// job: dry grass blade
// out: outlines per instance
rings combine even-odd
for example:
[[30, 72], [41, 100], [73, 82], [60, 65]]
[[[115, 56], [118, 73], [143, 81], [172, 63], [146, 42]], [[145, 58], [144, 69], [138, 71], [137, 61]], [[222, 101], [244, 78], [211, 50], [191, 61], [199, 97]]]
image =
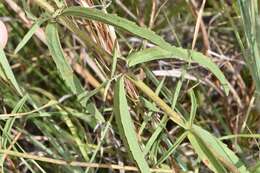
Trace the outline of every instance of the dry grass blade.
[[195, 25], [195, 30], [192, 43], [192, 50], [194, 50], [194, 49], [198, 35], [199, 30], [201, 23], [203, 12], [204, 7], [206, 2], [206, 0], [203, 0], [202, 4], [199, 11], [197, 18], [196, 27]]
[[[121, 170], [130, 171], [139, 172], [138, 168], [131, 166], [123, 166], [112, 164], [93, 163], [82, 162], [74, 161], [69, 161], [54, 159], [46, 157], [39, 156], [25, 153], [21, 153], [10, 150], [0, 150], [0, 153], [8, 155], [22, 158], [31, 159], [37, 161], [59, 165], [69, 165], [75, 167], [80, 166], [78, 167], [83, 167], [88, 168], [86, 167], [93, 168], [102, 168], [116, 170]], [[151, 172], [172, 173], [174, 171], [167, 169], [161, 169], [157, 168], [159, 169], [150, 169]]]

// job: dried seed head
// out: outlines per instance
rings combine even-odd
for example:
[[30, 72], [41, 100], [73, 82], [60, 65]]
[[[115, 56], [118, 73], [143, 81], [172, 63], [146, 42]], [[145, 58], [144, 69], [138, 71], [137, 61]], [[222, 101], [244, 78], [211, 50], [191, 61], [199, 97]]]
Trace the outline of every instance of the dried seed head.
[[2, 49], [5, 48], [5, 47], [7, 43], [8, 38], [8, 34], [7, 29], [4, 23], [0, 20], [0, 46]]

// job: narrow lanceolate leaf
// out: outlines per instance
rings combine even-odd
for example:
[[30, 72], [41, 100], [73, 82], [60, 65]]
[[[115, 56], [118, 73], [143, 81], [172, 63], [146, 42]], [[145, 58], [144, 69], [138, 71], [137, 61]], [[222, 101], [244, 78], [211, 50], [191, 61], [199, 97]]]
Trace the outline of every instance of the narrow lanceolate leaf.
[[237, 157], [235, 153], [231, 150], [222, 142], [207, 131], [196, 125], [193, 125], [192, 128], [193, 133], [195, 133], [198, 137], [204, 141], [204, 142], [208, 147], [213, 152], [215, 157], [219, 160], [220, 160], [223, 165], [231, 171], [229, 172], [245, 173], [249, 173], [249, 172], [246, 167], [241, 160]]
[[197, 109], [197, 102], [195, 94], [193, 90], [193, 89], [189, 91], [189, 93], [191, 100], [191, 106], [192, 104], [190, 114], [189, 125], [190, 129], [192, 127], [195, 117]]
[[175, 142], [163, 155], [158, 161], [156, 165], [160, 165], [161, 164], [174, 152], [181, 143], [187, 136], [189, 132], [187, 131], [185, 131], [182, 135], [177, 138]]
[[188, 136], [188, 138], [192, 146], [198, 155], [200, 159], [204, 162], [204, 164], [208, 167], [213, 171], [216, 173], [227, 173], [226, 169], [223, 167], [219, 160], [217, 160], [217, 159], [212, 152], [204, 142], [201, 138], [192, 133], [189, 133]]
[[144, 156], [143, 152], [142, 152], [138, 143], [137, 136], [136, 134], [134, 125], [129, 112], [128, 107], [125, 90], [124, 89], [124, 80], [122, 76], [117, 82], [115, 88], [114, 109], [115, 116], [117, 125], [119, 130], [120, 136], [122, 139], [130, 155], [136, 163], [138, 167], [142, 173], [149, 173], [150, 171], [148, 164], [145, 159]]
[[2, 48], [0, 48], [0, 62], [1, 74], [5, 76], [3, 77], [8, 80], [14, 87], [21, 97], [23, 95], [21, 90], [16, 80], [12, 70], [6, 57], [4, 52]]
[[159, 47], [149, 48], [150, 49], [145, 49], [142, 51], [136, 52], [129, 55], [127, 59], [128, 64], [130, 67], [141, 63], [148, 62], [153, 60], [166, 59], [175, 58], [183, 60], [189, 62], [195, 62], [211, 71], [214, 75], [218, 78], [222, 85], [226, 94], [228, 94], [229, 90], [229, 84], [227, 80], [224, 75], [215, 63], [214, 63], [207, 57], [201, 53], [194, 51], [190, 51], [182, 48], [178, 48], [173, 46], [171, 48], [167, 49], [163, 49]]
[[71, 67], [67, 61], [66, 61], [60, 42], [56, 24], [52, 23], [49, 23], [46, 28], [46, 34], [47, 44], [50, 52], [53, 58], [61, 77], [65, 82], [65, 83], [67, 86], [71, 91], [74, 94], [83, 92], [82, 86], [81, 85], [79, 81], [73, 73], [73, 71]]
[[38, 29], [40, 28], [41, 24], [45, 22], [47, 20], [45, 19], [41, 19], [37, 21], [36, 21], [30, 29], [25, 35], [18, 45], [17, 46], [14, 52], [15, 52], [15, 54], [19, 52], [25, 45], [27, 43], [37, 30]]
[[116, 27], [122, 29], [142, 38], [146, 39], [155, 44], [163, 48], [168, 48], [172, 46], [164, 40], [160, 36], [156, 34], [152, 31], [146, 28], [138, 26], [135, 23], [123, 18], [113, 14], [105, 13], [101, 10], [93, 9], [94, 8], [74, 7], [70, 7], [65, 9], [61, 15], [64, 16], [70, 16], [81, 17], [85, 18], [102, 22]]
[[215, 64], [202, 54], [195, 51], [190, 51], [185, 49], [179, 48], [172, 46], [152, 31], [146, 28], [141, 27], [130, 21], [120, 17], [113, 14], [107, 14], [100, 10], [93, 9], [81, 7], [69, 7], [64, 10], [61, 15], [65, 16], [69, 16], [82, 17], [88, 19], [100, 21], [114, 26], [122, 29], [142, 38], [146, 39], [151, 42], [159, 46], [159, 48], [144, 50], [145, 51], [138, 54], [133, 54], [129, 57], [140, 57], [138, 58], [132, 58], [128, 61], [130, 66], [143, 62], [140, 60], [144, 59], [143, 63], [148, 61], [162, 58], [162, 54], [164, 58], [169, 57], [173, 57], [185, 60], [190, 62], [190, 57], [195, 62], [196, 62], [212, 71], [219, 79], [223, 86], [226, 93], [228, 93], [229, 87], [228, 89], [228, 84], [224, 76]]

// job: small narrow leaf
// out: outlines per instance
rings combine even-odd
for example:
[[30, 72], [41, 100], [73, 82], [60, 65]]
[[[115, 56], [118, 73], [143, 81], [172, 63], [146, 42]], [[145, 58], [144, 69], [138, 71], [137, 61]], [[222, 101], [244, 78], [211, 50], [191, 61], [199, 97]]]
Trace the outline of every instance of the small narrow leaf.
[[23, 95], [21, 90], [17, 82], [10, 66], [4, 52], [2, 48], [0, 48], [0, 64], [1, 72], [5, 74], [1, 74], [4, 75], [5, 75], [5, 77], [14, 87], [21, 97]]
[[115, 88], [114, 109], [115, 116], [117, 125], [119, 129], [120, 136], [123, 140], [124, 144], [128, 150], [128, 152], [135, 162], [142, 173], [149, 173], [150, 171], [148, 164], [145, 159], [143, 153], [140, 148], [135, 130], [135, 128], [129, 112], [128, 107], [125, 90], [124, 89], [124, 80], [122, 76], [117, 82]]
[[180, 95], [181, 88], [183, 83], [183, 75], [184, 77], [186, 72], [187, 71], [183, 70], [181, 76], [182, 76], [180, 80], [178, 80], [175, 90], [173, 96], [171, 104], [172, 102], [171, 107], [174, 111], [179, 95]]
[[86, 105], [86, 109], [90, 115], [91, 120], [89, 124], [93, 129], [98, 125], [96, 124], [101, 124], [105, 122], [105, 120], [101, 113], [100, 112], [97, 108], [95, 104], [94, 103], [90, 103]]
[[115, 76], [116, 68], [117, 61], [118, 55], [118, 54], [117, 50], [118, 52], [117, 47], [117, 42], [115, 42], [113, 49], [113, 59], [111, 69], [111, 73], [110, 78], [113, 78], [114, 74]]
[[178, 48], [173, 46], [172, 47], [166, 50], [159, 47], [150, 48], [145, 50], [133, 53], [128, 56], [127, 60], [130, 67], [141, 63], [148, 62], [153, 60], [166, 59], [175, 58], [189, 62], [191, 61], [197, 63], [205, 68], [209, 69], [214, 75], [218, 78], [222, 85], [226, 94], [228, 95], [229, 89], [229, 83], [222, 72], [221, 71], [215, 63], [214, 63], [207, 57], [201, 53], [194, 51], [190, 51], [182, 48]]
[[[12, 128], [15, 121], [15, 118], [11, 118], [9, 119], [5, 122], [5, 124], [3, 129], [3, 133], [4, 135], [2, 137], [1, 142], [1, 146], [3, 147], [7, 147], [7, 145], [6, 145], [8, 141], [7, 136], [12, 134], [10, 134]], [[19, 102], [18, 100], [18, 102], [12, 111], [12, 113], [18, 113], [20, 110], [24, 105], [28, 99], [28, 95], [27, 94], [23, 96]]]
[[142, 82], [144, 81], [132, 79], [130, 76], [127, 76], [128, 79], [132, 81], [131, 82], [145, 94], [162, 110], [168, 115], [171, 120], [180, 126], [186, 129], [185, 120], [182, 116], [178, 114], [174, 111], [159, 97], [144, 83]]
[[144, 150], [144, 155], [147, 155], [150, 151], [152, 147], [158, 139], [159, 136], [165, 127], [167, 123], [168, 119], [168, 117], [169, 116], [165, 115], [164, 116], [160, 122], [157, 126], [157, 128], [156, 128], [146, 144]]
[[226, 170], [216, 158], [209, 148], [206, 145], [203, 140], [199, 137], [190, 132], [188, 135], [188, 138], [192, 146], [198, 155], [200, 159], [204, 162], [204, 164], [208, 167], [213, 171], [216, 173], [227, 173], [227, 171]]
[[65, 83], [69, 88], [73, 94], [79, 93], [83, 92], [83, 89], [79, 81], [73, 73], [73, 71], [69, 64], [66, 60], [61, 46], [58, 33], [56, 24], [52, 23], [49, 23], [46, 28], [46, 37], [49, 50], [59, 71], [60, 75], [65, 82]]
[[175, 142], [163, 155], [158, 161], [156, 165], [159, 165], [165, 161], [177, 148], [181, 143], [187, 136], [189, 132], [187, 131], [185, 131], [182, 135], [177, 138]]
[[144, 106], [145, 107], [150, 111], [155, 112], [159, 112], [160, 111], [155, 105], [145, 98], [144, 97], [140, 97], [140, 100], [141, 102]]
[[126, 76], [131, 82], [145, 94], [162, 110], [168, 115], [171, 120], [180, 126], [186, 129], [185, 120], [182, 116], [178, 114], [174, 111], [159, 97], [144, 83], [140, 80], [136, 80], [130, 77], [131, 76]]
[[138, 26], [135, 23], [123, 18], [113, 14], [105, 13], [101, 10], [99, 10], [92, 8], [77, 7], [73, 6], [75, 7], [70, 7], [65, 9], [62, 13], [61, 15], [64, 16], [70, 16], [81, 17], [106, 23], [116, 27], [120, 28], [140, 37], [146, 39], [159, 46], [163, 48], [168, 48], [172, 46], [164, 40], [160, 36], [156, 34], [152, 31], [146, 28]]
[[17, 46], [14, 52], [16, 54], [20, 51], [31, 38], [37, 30], [46, 20], [47, 19], [42, 19], [37, 21], [36, 21], [31, 28], [26, 34], [21, 41]]
[[197, 109], [197, 102], [196, 97], [192, 88], [189, 92], [189, 93], [191, 100], [191, 104], [192, 102], [191, 107], [190, 116], [189, 123], [189, 127], [191, 128], [193, 124], [195, 117]]

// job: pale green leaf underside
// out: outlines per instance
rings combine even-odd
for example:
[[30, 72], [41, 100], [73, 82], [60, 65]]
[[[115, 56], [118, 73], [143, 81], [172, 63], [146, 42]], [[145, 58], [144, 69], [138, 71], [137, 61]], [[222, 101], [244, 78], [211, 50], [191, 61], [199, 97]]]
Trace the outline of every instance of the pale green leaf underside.
[[19, 43], [15, 49], [14, 53], [16, 54], [17, 53], [22, 49], [31, 38], [40, 27], [47, 19], [39, 19], [39, 20], [35, 22], [28, 32], [27, 32], [23, 38]]
[[224, 168], [220, 162], [216, 158], [209, 148], [205, 145], [204, 141], [199, 137], [194, 135], [195, 134], [189, 133], [188, 136], [188, 138], [194, 149], [198, 155], [200, 159], [204, 162], [206, 166], [210, 168], [210, 169], [216, 173], [227, 173], [226, 169]]
[[56, 24], [52, 23], [49, 23], [46, 28], [46, 34], [47, 44], [50, 52], [59, 71], [60, 75], [65, 82], [65, 83], [67, 86], [71, 91], [74, 94], [83, 92], [83, 89], [79, 81], [73, 73], [73, 71], [69, 64], [66, 60], [61, 46], [58, 33]]
[[239, 172], [242, 173], [248, 173], [248, 171], [246, 167], [241, 160], [237, 157], [235, 153], [231, 150], [222, 142], [207, 131], [196, 125], [192, 125], [194, 126], [192, 128], [194, 133], [202, 139], [203, 139], [206, 144], [213, 152], [218, 154], [219, 155], [224, 159], [235, 167], [236, 167]]
[[218, 78], [222, 85], [226, 94], [228, 94], [229, 90], [229, 83], [222, 72], [221, 71], [215, 63], [214, 63], [207, 57], [201, 53], [194, 51], [190, 51], [185, 49], [179, 48], [172, 46], [172, 47], [166, 50], [159, 47], [149, 48], [150, 49], [145, 49], [142, 51], [136, 52], [129, 55], [127, 59], [128, 64], [130, 67], [138, 64], [148, 62], [153, 60], [166, 59], [175, 58], [183, 60], [189, 62], [195, 62], [204, 67], [208, 69]]
[[136, 134], [134, 125], [129, 112], [128, 107], [125, 90], [124, 89], [124, 80], [122, 76], [116, 83], [115, 89], [114, 102], [114, 111], [117, 125], [119, 130], [120, 136], [123, 141], [126, 148], [127, 148], [128, 152], [132, 158], [136, 163], [138, 167], [142, 173], [149, 173], [150, 171], [148, 164], [145, 159], [143, 153], [140, 148]]
[[17, 82], [14, 75], [12, 70], [6, 57], [4, 52], [2, 48], [0, 48], [0, 61], [1, 75], [5, 75], [1, 77], [3, 77], [8, 80], [9, 80], [9, 81], [14, 87], [21, 97], [23, 95], [18, 83]]

